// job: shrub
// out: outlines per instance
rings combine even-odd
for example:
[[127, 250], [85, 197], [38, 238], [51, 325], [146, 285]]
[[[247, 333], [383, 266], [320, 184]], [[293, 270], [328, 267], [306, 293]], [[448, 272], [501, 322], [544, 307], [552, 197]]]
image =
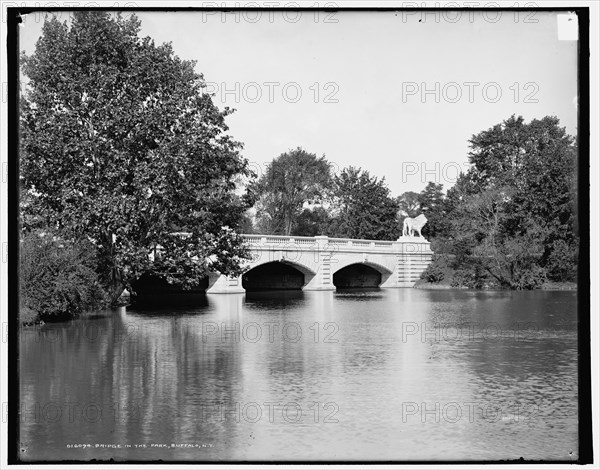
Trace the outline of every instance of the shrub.
[[451, 281], [451, 287], [457, 287], [473, 289], [482, 289], [485, 287], [489, 287], [494, 284], [489, 275], [481, 265], [477, 263], [473, 263], [468, 267], [456, 270]]
[[545, 269], [533, 264], [525, 266], [516, 265], [509, 280], [502, 279], [502, 283], [489, 274], [481, 263], [473, 262], [455, 271], [451, 282], [451, 286], [473, 289], [494, 288], [506, 288], [518, 290], [530, 290], [540, 288], [546, 280], [546, 273]]
[[553, 243], [551, 252], [546, 264], [547, 274], [550, 280], [562, 282], [569, 281], [574, 281], [577, 279], [578, 259], [578, 244], [576, 243], [569, 244], [563, 240], [558, 240]]
[[20, 247], [20, 303], [23, 310], [29, 309], [37, 313], [40, 319], [47, 321], [71, 318], [84, 311], [101, 308], [106, 305], [106, 294], [99, 282], [98, 277], [94, 269], [96, 265], [95, 252], [88, 242], [71, 242], [60, 239], [47, 232], [37, 231], [26, 234], [23, 238]]
[[545, 281], [546, 283], [546, 270], [539, 266], [533, 265], [525, 269], [523, 269], [513, 274], [511, 285], [511, 289], [522, 290], [530, 290], [540, 288]]
[[440, 255], [434, 255], [433, 260], [421, 274], [420, 278], [430, 283], [438, 283], [445, 279], [445, 274], [448, 268], [448, 262], [447, 257]]

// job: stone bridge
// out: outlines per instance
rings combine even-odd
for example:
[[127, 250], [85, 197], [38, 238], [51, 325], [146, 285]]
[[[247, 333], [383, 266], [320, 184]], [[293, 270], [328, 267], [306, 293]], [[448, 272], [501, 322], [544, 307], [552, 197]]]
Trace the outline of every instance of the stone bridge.
[[309, 237], [276, 236], [268, 235], [242, 235], [250, 247], [253, 258], [243, 275], [231, 278], [223, 275], [214, 274], [209, 277], [206, 293], [240, 293], [244, 291], [278, 289], [334, 290], [338, 287], [387, 287], [391, 288], [412, 287], [422, 272], [430, 262], [433, 254], [428, 241], [421, 237], [402, 237], [395, 241], [384, 241], [330, 238], [325, 236]]

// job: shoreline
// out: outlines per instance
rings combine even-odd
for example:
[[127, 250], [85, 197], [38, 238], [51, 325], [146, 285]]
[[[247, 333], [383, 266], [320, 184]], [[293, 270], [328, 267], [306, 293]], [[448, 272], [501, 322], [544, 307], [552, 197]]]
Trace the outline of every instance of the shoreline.
[[[419, 279], [412, 288], [426, 290], [452, 290], [450, 289], [463, 290], [488, 291], [519, 291], [516, 289], [505, 289], [491, 288], [472, 289], [464, 287], [455, 287], [443, 282], [439, 283], [430, 283]], [[537, 289], [532, 289], [532, 291], [577, 291], [579, 285], [575, 282], [547, 282]]]

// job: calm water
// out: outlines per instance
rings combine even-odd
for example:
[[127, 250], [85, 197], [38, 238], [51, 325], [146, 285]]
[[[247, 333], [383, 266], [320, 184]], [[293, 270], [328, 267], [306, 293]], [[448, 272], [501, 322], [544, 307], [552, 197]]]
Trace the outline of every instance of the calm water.
[[575, 292], [485, 292], [391, 289], [367, 292], [295, 292], [209, 296], [204, 305], [192, 309], [104, 311], [84, 321], [50, 325], [22, 331], [20, 349], [21, 413], [21, 454], [24, 459], [236, 460], [387, 459], [397, 460], [542, 458], [571, 460], [577, 458], [577, 330]]

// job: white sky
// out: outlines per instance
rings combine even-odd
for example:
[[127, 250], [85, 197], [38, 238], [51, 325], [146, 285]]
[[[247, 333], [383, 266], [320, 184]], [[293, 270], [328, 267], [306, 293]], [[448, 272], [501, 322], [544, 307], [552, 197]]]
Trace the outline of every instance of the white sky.
[[[238, 109], [228, 120], [232, 136], [246, 145], [242, 154], [252, 162], [255, 172], [279, 154], [297, 146], [326, 157], [340, 168], [350, 165], [359, 166], [380, 177], [385, 177], [394, 196], [408, 190], [421, 191], [428, 180], [443, 183], [446, 190], [454, 183], [458, 167], [465, 168], [467, 160], [467, 138], [515, 114], [531, 119], [555, 114], [571, 135], [576, 133], [577, 41], [559, 38], [557, 13], [491, 12], [453, 12], [435, 13], [377, 12], [338, 12], [331, 18], [306, 11], [296, 18], [293, 12], [258, 13], [154, 12], [139, 13], [143, 36], [149, 35], [159, 43], [172, 41], [175, 53], [181, 58], [197, 60], [197, 71], [203, 73], [219, 107], [228, 106]], [[21, 49], [31, 54], [42, 27], [40, 15], [28, 17], [22, 26]], [[422, 96], [423, 84], [433, 93]], [[63, 11], [60, 19], [67, 19], [68, 13]], [[298, 89], [302, 94], [295, 103]]]

